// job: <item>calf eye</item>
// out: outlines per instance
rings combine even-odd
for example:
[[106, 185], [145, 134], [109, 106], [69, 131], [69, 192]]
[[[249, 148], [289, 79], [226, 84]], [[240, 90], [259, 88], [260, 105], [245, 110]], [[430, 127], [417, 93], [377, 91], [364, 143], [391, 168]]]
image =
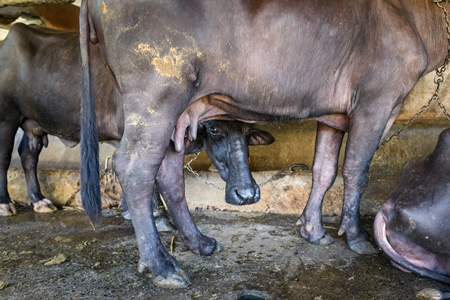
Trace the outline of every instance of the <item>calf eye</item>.
[[218, 135], [219, 133], [219, 131], [216, 127], [212, 126], [214, 127], [210, 127], [209, 130], [211, 135]]

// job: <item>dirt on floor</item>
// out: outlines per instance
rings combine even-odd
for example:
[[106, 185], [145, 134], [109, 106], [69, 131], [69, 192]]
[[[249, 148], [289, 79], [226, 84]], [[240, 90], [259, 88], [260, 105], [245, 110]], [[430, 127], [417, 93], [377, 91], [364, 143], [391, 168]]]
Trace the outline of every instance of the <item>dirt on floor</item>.
[[[415, 299], [417, 292], [425, 288], [446, 288], [446, 285], [396, 270], [384, 255], [360, 256], [352, 252], [346, 247], [344, 237], [337, 237], [338, 218], [326, 218], [326, 228], [336, 241], [328, 246], [315, 246], [300, 238], [296, 225], [297, 216], [202, 210], [193, 211], [194, 220], [202, 232], [217, 239], [224, 247], [223, 251], [208, 257], [204, 257], [180, 250], [177, 232], [161, 233], [161, 238], [169, 250], [174, 235], [173, 254], [183, 269], [189, 273], [193, 282], [188, 288], [177, 290], [160, 289], [151, 284], [151, 273], [138, 274], [137, 267], [139, 254], [131, 222], [123, 218], [113, 210], [103, 220], [102, 225], [94, 230], [83, 212], [72, 209], [61, 210], [53, 214], [45, 215], [34, 213], [31, 208], [20, 208], [16, 217], [0, 217], [0, 299], [168, 299], [312, 299], [316, 300], [339, 299]], [[372, 220], [368, 217], [364, 222], [366, 229], [372, 234]]]

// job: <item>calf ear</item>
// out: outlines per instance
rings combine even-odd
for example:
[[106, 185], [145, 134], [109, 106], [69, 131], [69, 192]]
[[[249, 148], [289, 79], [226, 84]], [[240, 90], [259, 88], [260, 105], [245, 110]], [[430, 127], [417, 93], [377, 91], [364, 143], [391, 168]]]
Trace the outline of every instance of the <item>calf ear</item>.
[[202, 149], [204, 144], [205, 134], [206, 134], [205, 129], [202, 125], [198, 127], [197, 135], [197, 139], [192, 141], [191, 141], [187, 138], [185, 138], [185, 154], [194, 154], [198, 152]]
[[255, 129], [248, 135], [248, 145], [268, 145], [272, 144], [275, 140], [275, 139], [269, 132], [261, 130]]

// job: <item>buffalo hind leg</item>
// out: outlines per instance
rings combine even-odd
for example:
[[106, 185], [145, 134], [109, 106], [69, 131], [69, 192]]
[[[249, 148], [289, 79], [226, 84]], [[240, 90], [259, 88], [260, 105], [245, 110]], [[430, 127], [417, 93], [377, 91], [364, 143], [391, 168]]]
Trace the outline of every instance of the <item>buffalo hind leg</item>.
[[35, 136], [34, 146], [31, 150], [29, 139], [25, 133], [19, 145], [18, 151], [21, 159], [21, 163], [25, 174], [27, 184], [28, 194], [28, 198], [32, 203], [34, 211], [38, 213], [51, 213], [57, 210], [57, 209], [50, 200], [43, 196], [41, 192], [40, 186], [37, 177], [37, 167], [39, 155], [44, 145], [42, 136]]
[[327, 234], [322, 224], [322, 205], [325, 194], [334, 182], [337, 174], [339, 154], [342, 142], [345, 132], [330, 127], [318, 121], [317, 125], [316, 142], [313, 166], [312, 183], [312, 189], [306, 206], [298, 222], [302, 225], [300, 231], [301, 236], [313, 244], [325, 245], [333, 243], [333, 238]]
[[380, 141], [386, 127], [387, 121], [382, 124], [382, 114], [377, 119], [372, 116], [368, 117], [361, 115], [351, 120], [350, 128], [346, 146], [345, 158], [342, 172], [344, 183], [344, 201], [342, 211], [342, 217], [339, 235], [346, 234], [347, 244], [351, 250], [359, 254], [370, 254], [381, 253], [378, 249], [370, 240], [370, 236], [362, 227], [360, 216], [360, 204], [361, 198], [369, 182], [369, 169], [370, 163]]
[[11, 157], [14, 145], [14, 137], [17, 130], [17, 127], [1, 125], [0, 128], [0, 136], [2, 137], [2, 141], [0, 144], [0, 216], [11, 216], [16, 215], [17, 212], [15, 207], [10, 198], [7, 187], [7, 172], [11, 161]]
[[185, 197], [185, 189], [183, 167], [184, 153], [176, 152], [172, 143], [171, 143], [166, 153], [166, 155], [158, 172], [157, 179], [157, 184], [164, 198], [169, 211], [178, 230], [183, 244], [183, 250], [191, 250], [200, 255], [211, 255], [215, 250], [219, 250], [217, 242], [212, 238], [206, 236], [201, 233], [196, 226], [188, 209]]
[[[158, 160], [157, 158], [148, 160], [144, 163], [140, 160], [131, 158], [127, 151], [122, 151], [120, 147], [114, 156], [114, 167], [119, 178], [122, 188], [122, 195], [126, 199], [137, 241], [140, 255], [138, 272], [143, 272], [146, 268], [150, 269], [153, 275], [153, 282], [156, 286], [164, 288], [183, 288], [188, 286], [191, 282], [189, 276], [179, 267], [178, 263], [167, 251], [161, 241], [155, 223], [155, 218], [153, 214], [152, 207], [153, 187], [155, 183], [154, 178], [158, 169], [158, 165], [145, 165]], [[142, 172], [145, 167], [146, 172]]]
[[[181, 113], [182, 107], [175, 99], [180, 99], [179, 95], [174, 98], [166, 98], [160, 102], [154, 101], [155, 109], [160, 113], [156, 114], [144, 107], [141, 111], [137, 109], [143, 103], [150, 103], [149, 98], [142, 98], [142, 93], [138, 92], [138, 96], [131, 94], [124, 96], [124, 107], [126, 128], [118, 148], [113, 157], [113, 165], [122, 189], [122, 195], [126, 199], [137, 241], [140, 255], [139, 264], [139, 271], [143, 271], [147, 268], [151, 270], [153, 284], [162, 288], [183, 288], [191, 285], [191, 280], [186, 272], [180, 268], [178, 262], [169, 253], [162, 243], [155, 224], [155, 218], [153, 214], [152, 201], [157, 174], [166, 154], [170, 139], [177, 117]], [[171, 114], [174, 118], [168, 118]], [[135, 111], [130, 114], [130, 110]], [[182, 169], [182, 165], [178, 167]]]

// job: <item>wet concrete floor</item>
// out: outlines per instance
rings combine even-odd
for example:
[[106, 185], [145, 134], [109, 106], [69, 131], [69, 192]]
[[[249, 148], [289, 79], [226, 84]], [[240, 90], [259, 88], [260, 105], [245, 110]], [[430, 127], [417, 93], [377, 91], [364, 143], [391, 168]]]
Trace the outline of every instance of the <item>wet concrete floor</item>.
[[[119, 215], [104, 217], [102, 225], [94, 231], [84, 213], [73, 209], [60, 211], [49, 215], [36, 214], [29, 208], [20, 208], [18, 217], [0, 217], [0, 299], [178, 299], [237, 299], [248, 291], [259, 291], [258, 296], [263, 296], [267, 299], [414, 299], [417, 292], [425, 288], [446, 288], [443, 284], [395, 269], [384, 255], [359, 256], [346, 248], [344, 237], [337, 237], [338, 223], [332, 218], [328, 218], [326, 225], [335, 242], [328, 246], [314, 246], [300, 238], [295, 224], [297, 216], [216, 211], [193, 211], [194, 219], [202, 232], [217, 239], [224, 247], [223, 252], [207, 257], [202, 257], [190, 252], [181, 252], [177, 238], [175, 238], [173, 253], [183, 269], [189, 273], [193, 282], [188, 288], [179, 290], [166, 290], [157, 288], [151, 284], [151, 273], [138, 274], [137, 269], [138, 251], [131, 222], [124, 219]], [[169, 247], [171, 238], [178, 233], [161, 233], [162, 241]], [[372, 219], [364, 219], [366, 227], [371, 234]], [[265, 299], [256, 297], [241, 297], [240, 299]]]

